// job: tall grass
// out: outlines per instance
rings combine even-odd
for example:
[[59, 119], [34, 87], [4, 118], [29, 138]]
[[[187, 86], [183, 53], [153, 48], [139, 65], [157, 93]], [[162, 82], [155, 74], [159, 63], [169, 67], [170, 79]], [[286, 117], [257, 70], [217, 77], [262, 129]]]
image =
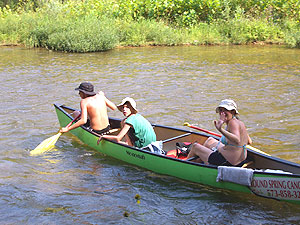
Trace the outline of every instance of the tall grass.
[[179, 45], [186, 44], [195, 45], [246, 44], [258, 42], [271, 43], [283, 43], [290, 47], [300, 47], [300, 29], [299, 20], [300, 14], [290, 7], [300, 8], [296, 0], [268, 0], [260, 1], [250, 0], [246, 1], [242, 0], [188, 0], [184, 1], [180, 0], [92, 0], [79, 1], [75, 0], [65, 0], [63, 4], [59, 0], [43, 1], [22, 0], [14, 10], [9, 7], [2, 7], [0, 11], [0, 43], [5, 44], [24, 44], [29, 47], [43, 47], [48, 49], [60, 51], [77, 52], [105, 51], [120, 46], [171, 45]]
[[285, 33], [284, 40], [287, 45], [292, 48], [300, 48], [300, 25], [294, 21], [289, 20], [285, 20], [283, 24], [284, 28], [286, 32]]
[[276, 25], [271, 23], [267, 23], [264, 19], [259, 19], [255, 20], [251, 19], [239, 18], [241, 19], [234, 19], [227, 21], [219, 23], [219, 30], [222, 36], [224, 36], [228, 38], [232, 44], [246, 44], [259, 42], [272, 43], [283, 43], [283, 31], [280, 27]]
[[157, 22], [153, 20], [148, 20], [144, 19], [139, 21], [132, 21], [128, 22], [119, 20], [118, 26], [119, 32], [120, 44], [123, 46], [133, 46], [156, 45], [167, 45], [169, 46], [183, 44], [183, 38], [181, 34], [181, 30], [172, 28], [173, 27], [168, 26], [161, 22]]
[[114, 48], [118, 43], [117, 30], [114, 22], [109, 19], [84, 16], [75, 20], [71, 18], [63, 18], [59, 17], [54, 19], [46, 18], [41, 19], [31, 30], [28, 34], [26, 42], [27, 45], [37, 47], [44, 47], [53, 50], [73, 52], [84, 52], [105, 51]]

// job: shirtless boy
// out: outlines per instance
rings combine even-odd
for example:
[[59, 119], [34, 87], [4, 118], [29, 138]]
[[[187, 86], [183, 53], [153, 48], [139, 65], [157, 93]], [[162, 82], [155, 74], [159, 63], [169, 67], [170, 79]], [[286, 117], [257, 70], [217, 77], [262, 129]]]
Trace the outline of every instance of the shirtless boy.
[[82, 82], [79, 87], [74, 90], [79, 90], [79, 94], [81, 98], [80, 106], [81, 110], [81, 116], [79, 120], [71, 126], [62, 128], [60, 132], [64, 133], [79, 127], [87, 123], [89, 118], [90, 127], [93, 131], [99, 134], [105, 133], [110, 129], [108, 116], [107, 111], [107, 106], [113, 110], [117, 108], [115, 104], [106, 98], [103, 92], [99, 92], [97, 95], [94, 91], [94, 87], [91, 83], [87, 82]]

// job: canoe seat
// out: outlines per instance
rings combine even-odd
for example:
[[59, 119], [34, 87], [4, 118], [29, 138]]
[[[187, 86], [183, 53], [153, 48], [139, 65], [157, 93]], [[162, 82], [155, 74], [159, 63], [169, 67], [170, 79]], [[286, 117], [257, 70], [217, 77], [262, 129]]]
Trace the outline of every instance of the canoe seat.
[[114, 129], [110, 129], [107, 133], [111, 134], [112, 133], [116, 132], [120, 129], [116, 128]]
[[[105, 135], [114, 133], [115, 132], [119, 131], [119, 129], [118, 128], [112, 129], [111, 129], [108, 131], [104, 133], [101, 134], [104, 135], [105, 133]], [[101, 136], [97, 133], [93, 131], [92, 132], [92, 133], [99, 137]], [[89, 128], [86, 129], [91, 130]]]

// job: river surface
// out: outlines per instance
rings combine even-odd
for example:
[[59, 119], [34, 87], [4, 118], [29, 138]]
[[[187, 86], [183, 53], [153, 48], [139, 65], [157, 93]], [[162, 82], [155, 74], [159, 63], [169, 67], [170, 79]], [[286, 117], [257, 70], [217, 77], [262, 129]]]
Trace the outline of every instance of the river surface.
[[[187, 182], [174, 178], [160, 175], [114, 159], [96, 152], [70, 134], [62, 135], [53, 150], [34, 157], [30, 156], [29, 152], [45, 139], [57, 133], [59, 126], [53, 103], [62, 103], [79, 109], [79, 94], [74, 89], [83, 81], [93, 82], [97, 91], [102, 89], [108, 98], [117, 104], [126, 96], [133, 97], [141, 114], [153, 123], [182, 128], [185, 121], [216, 132], [212, 121], [217, 118], [215, 108], [223, 98], [232, 98], [237, 102], [241, 120], [245, 122], [254, 146], [276, 157], [300, 163], [300, 50], [274, 46], [215, 46], [213, 47], [167, 47], [123, 48], [101, 53], [74, 54], [53, 52], [41, 49], [27, 49], [19, 47], [0, 47], [1, 102], [0, 119], [0, 216], [0, 224], [300, 224], [300, 207], [290, 204]], [[109, 110], [109, 116], [122, 118], [122, 113]], [[134, 198], [138, 193], [141, 197], [140, 203]]]

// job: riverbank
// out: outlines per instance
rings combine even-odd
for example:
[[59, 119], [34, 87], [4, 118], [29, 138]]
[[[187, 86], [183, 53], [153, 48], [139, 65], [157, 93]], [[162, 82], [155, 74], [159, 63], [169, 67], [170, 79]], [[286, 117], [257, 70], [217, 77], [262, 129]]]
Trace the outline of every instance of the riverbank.
[[[291, 17], [280, 20], [274, 20], [274, 15], [270, 13], [260, 17], [249, 16], [241, 7], [234, 10], [232, 15], [232, 9], [223, 11], [221, 16], [209, 20], [200, 13], [192, 17], [191, 11], [175, 18], [174, 13], [167, 15], [158, 17], [159, 10], [153, 11], [157, 18], [146, 16], [141, 10], [141, 5], [133, 12], [132, 7], [129, 3], [125, 7], [125, 1], [119, 1], [118, 9], [112, 8], [111, 3], [104, 1], [95, 1], [91, 0], [82, 2], [72, 1], [67, 1], [63, 4], [56, 1], [43, 5], [35, 10], [27, 9], [12, 10], [6, 7], [1, 9], [0, 20], [0, 44], [5, 45], [24, 45], [30, 48], [40, 47], [55, 51], [78, 52], [93, 52], [110, 50], [118, 47], [137, 46], [167, 46], [190, 45], [241, 45], [258, 43], [263, 44], [279, 44], [294, 48], [300, 48], [300, 23]], [[198, 21], [201, 14], [203, 21]], [[99, 6], [100, 2], [104, 4]]]

